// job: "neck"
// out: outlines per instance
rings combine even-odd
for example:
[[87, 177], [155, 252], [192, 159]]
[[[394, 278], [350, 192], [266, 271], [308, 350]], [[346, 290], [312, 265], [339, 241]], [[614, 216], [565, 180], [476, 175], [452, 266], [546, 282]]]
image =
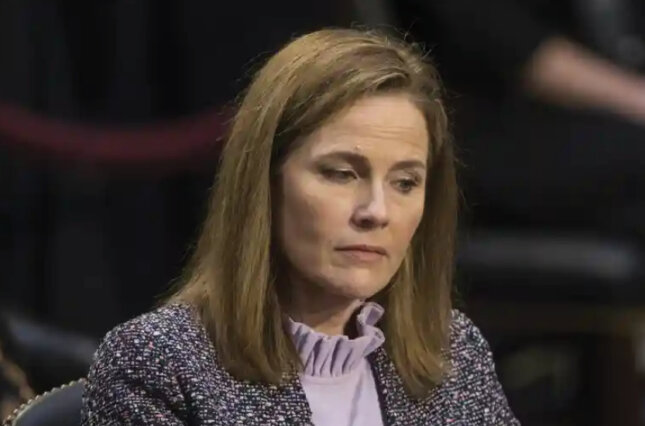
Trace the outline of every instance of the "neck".
[[316, 331], [329, 335], [338, 335], [347, 334], [347, 326], [350, 319], [356, 310], [363, 302], [361, 299], [352, 298], [331, 294], [318, 286], [301, 283], [293, 283], [292, 283], [289, 300], [287, 307], [287, 312], [293, 320], [307, 325]]

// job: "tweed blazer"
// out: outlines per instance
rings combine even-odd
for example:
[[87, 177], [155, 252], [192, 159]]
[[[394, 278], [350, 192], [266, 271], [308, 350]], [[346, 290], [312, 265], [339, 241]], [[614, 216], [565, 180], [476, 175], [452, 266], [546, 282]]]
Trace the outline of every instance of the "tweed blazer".
[[[82, 425], [311, 425], [311, 412], [304, 391], [296, 374], [280, 386], [237, 380], [220, 365], [214, 346], [193, 309], [187, 305], [175, 304], [160, 308], [119, 326], [107, 334], [96, 354], [94, 363], [90, 370], [83, 400]], [[453, 310], [450, 343], [452, 370], [445, 379], [427, 398], [420, 400], [409, 397], [404, 390], [403, 384], [385, 350], [381, 347], [369, 356], [377, 387], [384, 423], [389, 426], [442, 425], [518, 425], [497, 378], [489, 346], [476, 326], [462, 313]]]

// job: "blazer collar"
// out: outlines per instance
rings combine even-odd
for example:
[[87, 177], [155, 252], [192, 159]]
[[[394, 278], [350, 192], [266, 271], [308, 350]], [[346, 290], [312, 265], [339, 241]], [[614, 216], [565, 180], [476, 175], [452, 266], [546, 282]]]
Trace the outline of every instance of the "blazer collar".
[[442, 406], [441, 400], [444, 398], [435, 388], [428, 397], [421, 399], [412, 398], [406, 391], [402, 380], [397, 372], [394, 364], [382, 346], [370, 356], [370, 360], [377, 385], [383, 417], [384, 424], [388, 426], [418, 426], [430, 424], [432, 420], [437, 418], [436, 408]]

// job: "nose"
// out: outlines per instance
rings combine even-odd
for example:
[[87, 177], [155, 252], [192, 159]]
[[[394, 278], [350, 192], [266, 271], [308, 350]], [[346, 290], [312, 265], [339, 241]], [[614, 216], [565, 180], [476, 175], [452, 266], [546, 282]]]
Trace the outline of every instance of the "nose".
[[365, 185], [361, 193], [352, 217], [352, 222], [358, 227], [362, 229], [385, 228], [389, 222], [389, 216], [384, 189], [382, 183], [378, 182], [373, 182], [369, 185]]

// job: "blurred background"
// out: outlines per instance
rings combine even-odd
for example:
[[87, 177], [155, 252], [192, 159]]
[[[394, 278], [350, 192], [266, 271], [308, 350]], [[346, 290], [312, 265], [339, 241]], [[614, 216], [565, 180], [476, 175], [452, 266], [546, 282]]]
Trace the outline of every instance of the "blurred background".
[[179, 274], [202, 219], [233, 101], [265, 58], [296, 35], [328, 26], [368, 25], [387, 30], [425, 46], [444, 78], [460, 163], [459, 173], [464, 195], [457, 269], [456, 302], [481, 328], [494, 350], [498, 373], [514, 410], [524, 425], [645, 425], [645, 110], [645, 3], [637, 0], [331, 0], [323, 2], [283, 1], [108, 1], [0, 0], [0, 361], [0, 416], [31, 396], [84, 375], [100, 337], [117, 324], [152, 308]]

